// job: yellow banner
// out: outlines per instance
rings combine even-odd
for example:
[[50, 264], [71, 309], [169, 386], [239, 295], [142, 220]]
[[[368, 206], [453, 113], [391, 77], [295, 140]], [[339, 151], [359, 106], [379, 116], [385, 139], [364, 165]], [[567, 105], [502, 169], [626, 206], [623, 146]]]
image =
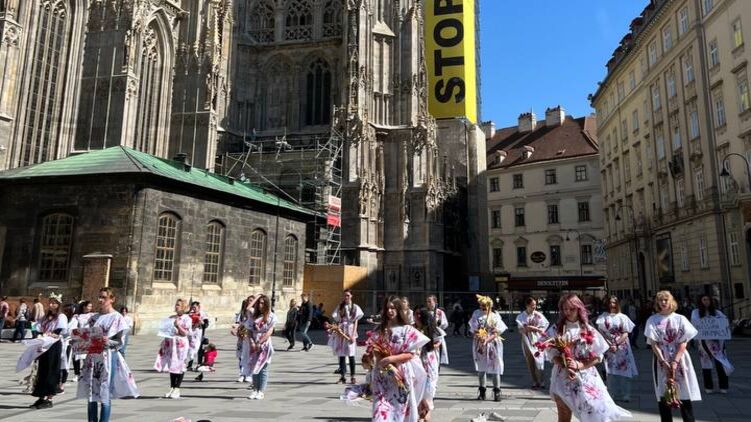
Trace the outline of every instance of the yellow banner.
[[425, 11], [426, 58], [429, 77], [429, 111], [435, 118], [464, 117], [477, 124], [477, 88], [475, 38], [475, 0], [427, 0]]

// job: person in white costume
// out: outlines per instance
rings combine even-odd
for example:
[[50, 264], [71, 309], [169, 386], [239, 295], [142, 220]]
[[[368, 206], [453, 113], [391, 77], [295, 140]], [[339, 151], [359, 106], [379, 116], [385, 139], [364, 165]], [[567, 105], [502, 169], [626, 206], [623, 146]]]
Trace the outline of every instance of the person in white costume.
[[479, 381], [479, 389], [478, 400], [486, 400], [486, 389], [487, 375], [491, 376], [493, 387], [494, 401], [498, 402], [501, 398], [500, 379], [504, 371], [503, 346], [501, 335], [508, 328], [498, 314], [492, 311], [493, 300], [486, 296], [476, 295], [480, 309], [474, 311], [469, 322], [470, 331], [473, 333], [474, 339], [472, 343], [472, 354]]
[[429, 295], [426, 300], [427, 309], [432, 313], [437, 325], [438, 331], [442, 338], [439, 352], [441, 365], [448, 365], [449, 363], [448, 352], [446, 340], [447, 335], [446, 331], [449, 325], [445, 311], [437, 306], [437, 297], [434, 295]]
[[695, 421], [693, 413], [692, 401], [701, 401], [701, 395], [697, 379], [690, 356], [686, 349], [689, 341], [699, 333], [686, 317], [675, 312], [678, 306], [676, 301], [669, 291], [664, 290], [657, 293], [654, 301], [655, 313], [647, 320], [644, 333], [647, 343], [652, 349], [653, 353], [652, 368], [655, 393], [662, 421], [672, 421], [672, 411], [671, 406], [664, 398], [668, 383], [673, 383], [677, 386], [680, 402], [680, 412], [684, 422], [691, 422]]
[[542, 313], [536, 310], [537, 302], [534, 297], [529, 296], [525, 300], [525, 309], [516, 317], [516, 321], [520, 334], [522, 349], [528, 369], [532, 378], [532, 389], [543, 389], [545, 385], [543, 378], [544, 364], [545, 360], [543, 354], [536, 354], [537, 350], [534, 344], [544, 337], [549, 324], [549, 322]]
[[346, 360], [349, 359], [350, 379], [352, 384], [356, 384], [355, 371], [356, 341], [358, 336], [358, 322], [364, 315], [362, 309], [352, 301], [352, 293], [350, 289], [345, 289], [343, 293], [343, 300], [334, 310], [332, 314], [332, 318], [337, 325], [337, 329], [329, 329], [329, 335], [328, 344], [331, 348], [333, 353], [338, 359], [340, 378], [338, 382], [343, 384], [346, 383]]
[[[734, 367], [730, 362], [726, 354], [725, 341], [717, 339], [705, 339], [697, 341], [704, 383], [705, 393], [710, 394], [715, 393], [712, 376], [712, 367], [716, 368], [719, 384], [719, 393], [726, 394], [729, 387], [729, 375], [734, 371]], [[698, 304], [698, 308], [693, 310], [691, 316], [692, 325], [696, 325], [705, 318], [728, 318], [722, 312], [716, 309], [715, 302], [713, 298], [708, 295], [702, 295]]]
[[606, 302], [608, 311], [601, 314], [595, 322], [598, 329], [608, 343], [609, 349], [605, 354], [605, 368], [607, 375], [607, 387], [615, 399], [630, 403], [631, 397], [631, 379], [639, 374], [629, 340], [629, 335], [636, 326], [631, 319], [621, 312], [620, 304], [618, 298], [611, 295]]

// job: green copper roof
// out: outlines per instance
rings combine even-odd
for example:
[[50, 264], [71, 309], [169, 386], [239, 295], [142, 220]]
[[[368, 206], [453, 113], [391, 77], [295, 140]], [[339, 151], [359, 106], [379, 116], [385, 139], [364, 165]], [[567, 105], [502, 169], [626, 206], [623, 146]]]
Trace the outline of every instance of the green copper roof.
[[282, 207], [292, 211], [313, 215], [315, 211], [282, 199], [275, 195], [266, 192], [258, 186], [238, 181], [200, 169], [185, 165], [179, 162], [154, 156], [122, 146], [119, 146], [72, 156], [66, 158], [0, 172], [0, 181], [22, 180], [43, 177], [55, 177], [114, 174], [151, 174], [184, 183], [234, 195], [270, 205]]

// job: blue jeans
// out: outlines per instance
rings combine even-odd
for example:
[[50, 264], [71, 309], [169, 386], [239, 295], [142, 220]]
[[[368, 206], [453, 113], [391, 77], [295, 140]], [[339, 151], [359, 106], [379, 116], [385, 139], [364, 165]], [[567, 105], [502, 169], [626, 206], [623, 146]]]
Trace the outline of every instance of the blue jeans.
[[120, 349], [119, 350], [122, 355], [125, 356], [126, 350], [129, 340], [130, 335], [128, 335], [127, 332], [124, 336], [124, 341]]
[[16, 321], [15, 329], [12, 341], [16, 342], [16, 338], [20, 338], [21, 341], [25, 338], [26, 326], [27, 322], [25, 321]]
[[306, 347], [312, 344], [312, 342], [308, 334], [307, 333], [310, 327], [311, 323], [310, 321], [303, 323], [300, 327], [299, 331], [300, 331], [302, 336], [303, 346]]
[[[88, 402], [88, 422], [109, 422], [111, 410], [111, 402], [105, 403], [101, 403], [101, 412], [97, 420], [98, 402]], [[110, 372], [109, 376], [110, 382], [110, 387], [111, 389], [113, 375], [117, 368], [117, 350], [110, 350]]]
[[263, 368], [258, 373], [253, 375], [253, 384], [255, 389], [260, 392], [264, 391], [267, 385], [268, 373], [268, 364], [265, 364]]

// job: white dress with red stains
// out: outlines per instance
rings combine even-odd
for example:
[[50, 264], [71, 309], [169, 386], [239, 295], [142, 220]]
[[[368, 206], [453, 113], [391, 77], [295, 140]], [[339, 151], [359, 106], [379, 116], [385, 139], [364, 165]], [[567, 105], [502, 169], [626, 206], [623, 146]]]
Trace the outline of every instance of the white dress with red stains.
[[[439, 375], [440, 359], [440, 348], [435, 348], [432, 350], [428, 351], [421, 347], [420, 352], [420, 359], [425, 370], [427, 379], [423, 398], [427, 403], [430, 410], [434, 410], [434, 398], [436, 394]], [[442, 335], [437, 335], [433, 340], [433, 342], [440, 342], [444, 339]]]
[[396, 366], [409, 391], [405, 391], [399, 388], [393, 377], [387, 373], [381, 373], [377, 366], [371, 370], [372, 406], [372, 422], [416, 422], [419, 418], [418, 406], [423, 397], [426, 385], [427, 375], [417, 354], [422, 347], [431, 340], [411, 325], [406, 325], [392, 328], [381, 334], [376, 329], [368, 341], [388, 344], [394, 355], [405, 353], [412, 353], [413, 357], [408, 361]]
[[[725, 372], [728, 377], [734, 370], [734, 366], [730, 363], [725, 350], [725, 340], [710, 340], [699, 340], [697, 347], [699, 351], [700, 362], [702, 369], [713, 369], [715, 360], [721, 363]], [[691, 321], [694, 326], [702, 319], [699, 315], [699, 309], [693, 309], [691, 316]], [[721, 311], [715, 311], [715, 316], [705, 315], [704, 318], [727, 318]]]
[[[550, 393], [552, 398], [559, 397], [581, 422], [605, 422], [621, 420], [631, 418], [631, 413], [615, 404], [597, 370], [594, 366], [578, 371], [574, 379], [570, 379], [566, 369], [557, 364], [553, 364], [550, 385]], [[572, 342], [572, 354], [579, 362], [587, 362], [595, 358], [602, 359], [604, 353], [609, 347], [602, 335], [593, 327], [589, 326], [585, 328], [578, 322], [566, 322], [562, 333], [559, 333], [555, 325], [551, 326], [547, 332], [548, 336], [556, 336], [560, 334]], [[553, 347], [546, 349], [546, 357], [552, 362], [553, 358], [561, 354]]]
[[[657, 345], [662, 352], [664, 359], [669, 362], [673, 361], [681, 343], [686, 343], [696, 336], [698, 332], [685, 316], [675, 313], [668, 315], [654, 314], [647, 321], [644, 334], [649, 345]], [[676, 370], [675, 379], [678, 386], [680, 398], [682, 400], [701, 401], [701, 395], [699, 386], [690, 355], [687, 349], [683, 354]], [[658, 402], [665, 393], [667, 380], [667, 371], [658, 363], [655, 355], [652, 362], [653, 376], [655, 383], [655, 392]]]
[[521, 327], [535, 327], [541, 329], [544, 333], [548, 328], [549, 322], [542, 313], [536, 310], [532, 314], [528, 314], [526, 310], [523, 310], [516, 318], [517, 325], [521, 334], [523, 351], [532, 355], [534, 358], [537, 368], [542, 371], [544, 367], [545, 358], [544, 354], [536, 354], [538, 350], [535, 345], [535, 343], [541, 340], [543, 336], [541, 333], [532, 331], [528, 333], [522, 333]]
[[170, 319], [178, 318], [178, 325], [188, 334], [181, 336], [176, 333], [171, 337], [167, 337], [162, 340], [158, 354], [153, 368], [159, 372], [168, 372], [174, 374], [183, 374], [186, 370], [186, 362], [189, 352], [189, 337], [191, 334], [191, 329], [192, 323], [191, 318], [186, 314], [179, 316], [171, 316]]
[[[139, 392], [134, 378], [120, 351], [114, 348], [106, 348], [100, 353], [89, 353], [83, 361], [81, 368], [81, 375], [78, 382], [77, 398], [85, 398], [90, 402], [100, 402], [106, 404], [115, 399], [126, 397], [139, 397]], [[97, 326], [102, 328], [104, 334], [110, 339], [129, 327], [122, 315], [116, 311], [106, 314], [94, 314], [87, 321], [87, 326]]]
[[469, 322], [470, 331], [474, 334], [481, 328], [485, 328], [489, 335], [495, 334], [496, 338], [484, 345], [480, 344], [476, 338], [472, 343], [472, 353], [476, 371], [491, 374], [498, 374], [502, 375], [504, 371], [503, 350], [503, 344], [501, 338], [501, 334], [507, 330], [508, 328], [498, 313], [492, 312], [489, 314], [478, 309], [474, 311]]
[[349, 336], [353, 340], [351, 342], [345, 339], [340, 335], [336, 333], [329, 333], [328, 344], [331, 348], [334, 355], [340, 357], [355, 356], [356, 352], [356, 341], [357, 337], [356, 322], [365, 315], [358, 305], [353, 304], [351, 305], [345, 305], [344, 312], [340, 312], [339, 305], [335, 308], [332, 314], [332, 319], [338, 324], [340, 329]]
[[243, 348], [243, 356], [241, 364], [243, 376], [249, 376], [257, 374], [262, 370], [265, 365], [269, 364], [274, 353], [271, 336], [255, 350], [250, 346], [250, 338], [257, 342], [264, 335], [273, 329], [277, 321], [277, 318], [274, 313], [269, 313], [267, 321], [262, 315], [254, 320], [251, 316], [244, 323], [248, 333], [245, 339], [246, 344]]
[[447, 335], [445, 330], [448, 328], [448, 321], [444, 310], [436, 307], [434, 314], [438, 330], [442, 337], [441, 336], [440, 343], [441, 341], [440, 350], [440, 364], [445, 365], [449, 364], [448, 352], [446, 340]]
[[[614, 353], [609, 350], [605, 352], [605, 368], [607, 374], [632, 378], [638, 375], [638, 371], [628, 336], [626, 336], [625, 341], [618, 345]], [[599, 316], [596, 322], [597, 328], [609, 344], [615, 345], [617, 339], [625, 333], [631, 333], [635, 325], [625, 314], [621, 313], [613, 314], [606, 312]]]

